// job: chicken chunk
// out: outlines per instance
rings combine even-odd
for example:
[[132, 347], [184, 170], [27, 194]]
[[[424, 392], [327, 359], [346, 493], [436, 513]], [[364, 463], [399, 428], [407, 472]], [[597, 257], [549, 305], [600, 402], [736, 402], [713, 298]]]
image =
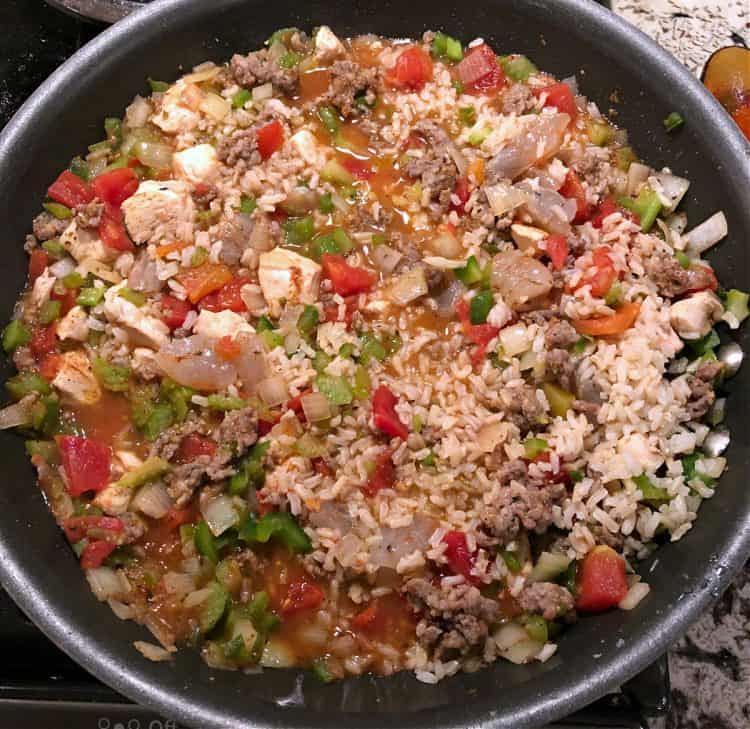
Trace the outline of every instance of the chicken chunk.
[[320, 26], [314, 36], [314, 56], [317, 61], [325, 62], [329, 62], [341, 56], [345, 53], [345, 49], [342, 43], [339, 39], [328, 26]]
[[213, 312], [203, 309], [199, 315], [193, 329], [194, 333], [202, 336], [210, 340], [218, 340], [225, 336], [234, 337], [243, 332], [254, 333], [254, 329], [241, 315], [226, 309], [219, 312]]
[[273, 315], [280, 313], [282, 302], [313, 304], [317, 300], [321, 273], [321, 266], [311, 260], [292, 251], [277, 248], [261, 254], [258, 273], [260, 285], [265, 299], [268, 303]]
[[724, 312], [723, 304], [714, 293], [709, 291], [701, 291], [672, 304], [670, 308], [670, 321], [674, 329], [681, 338], [687, 340], [696, 340], [708, 334], [714, 324], [720, 320]]
[[157, 111], [152, 117], [152, 122], [164, 131], [171, 134], [193, 130], [200, 122], [200, 114], [195, 109], [203, 96], [203, 92], [196, 85], [182, 82], [177, 82], [164, 93]]
[[213, 181], [218, 171], [218, 161], [215, 147], [209, 144], [199, 144], [174, 154], [172, 158], [173, 171], [176, 177], [193, 185], [201, 183], [207, 184]]
[[159, 319], [149, 314], [142, 308], [135, 305], [119, 295], [125, 284], [120, 284], [109, 289], [105, 295], [104, 312], [109, 321], [126, 329], [133, 345], [157, 349], [167, 342], [169, 337], [169, 328]]
[[148, 180], [141, 183], [135, 193], [122, 204], [126, 226], [131, 237], [137, 243], [159, 243], [163, 241], [171, 242], [177, 240], [190, 243], [193, 239], [194, 206], [187, 183], [179, 180], [172, 180], [163, 182]]
[[85, 341], [89, 335], [88, 313], [80, 306], [75, 306], [59, 321], [56, 332], [59, 339], [63, 340], [67, 339], [71, 339], [79, 341]]
[[88, 357], [81, 349], [63, 353], [60, 357], [60, 366], [57, 374], [51, 384], [59, 390], [64, 398], [83, 405], [92, 405], [100, 400], [102, 393]]
[[60, 242], [74, 259], [78, 262], [93, 260], [108, 263], [114, 261], [118, 255], [118, 251], [105, 245], [92, 229], [80, 227], [74, 219], [60, 236]]
[[50, 297], [51, 292], [56, 280], [55, 276], [46, 268], [36, 279], [33, 285], [30, 299], [30, 303], [33, 308], [37, 309], [43, 305]]
[[98, 493], [94, 499], [93, 504], [101, 509], [105, 513], [112, 516], [118, 516], [127, 511], [133, 496], [133, 489], [128, 486], [123, 486], [116, 483], [111, 483]]

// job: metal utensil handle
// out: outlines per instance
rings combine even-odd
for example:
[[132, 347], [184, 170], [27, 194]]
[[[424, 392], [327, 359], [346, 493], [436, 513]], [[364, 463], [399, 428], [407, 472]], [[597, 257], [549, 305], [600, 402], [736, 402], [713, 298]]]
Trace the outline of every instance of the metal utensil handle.
[[107, 23], [114, 23], [134, 11], [142, 7], [142, 3], [138, 3], [131, 0], [47, 0], [48, 4], [74, 15]]

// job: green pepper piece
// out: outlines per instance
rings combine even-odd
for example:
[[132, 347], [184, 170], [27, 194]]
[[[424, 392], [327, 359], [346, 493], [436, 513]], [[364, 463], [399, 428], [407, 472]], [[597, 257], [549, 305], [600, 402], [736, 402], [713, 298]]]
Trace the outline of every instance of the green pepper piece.
[[142, 307], [146, 302], [146, 296], [142, 293], [125, 287], [119, 290], [118, 295], [120, 297], [131, 303], [137, 307]]
[[73, 290], [74, 289], [78, 289], [82, 287], [86, 280], [81, 274], [76, 271], [73, 271], [62, 278], [62, 282], [65, 288]]
[[614, 133], [613, 127], [606, 122], [601, 120], [592, 120], [586, 123], [586, 132], [592, 144], [601, 147], [605, 146], [613, 139]]
[[524, 618], [524, 627], [530, 638], [541, 643], [546, 643], [548, 639], [548, 631], [547, 622], [542, 616], [536, 615], [530, 615]]
[[160, 386], [160, 390], [163, 396], [169, 403], [172, 409], [176, 422], [183, 422], [188, 414], [192, 396], [195, 394], [195, 390], [189, 387], [179, 385], [174, 381], [167, 377], [163, 378]]
[[431, 452], [420, 461], [420, 466], [424, 468], [434, 468], [437, 463], [437, 459], [435, 453], [431, 451]]
[[31, 332], [17, 319], [13, 319], [6, 327], [3, 332], [2, 339], [3, 348], [6, 353], [12, 352], [18, 347], [27, 344], [31, 338]]
[[665, 129], [668, 133], [673, 131], [683, 126], [684, 124], [684, 118], [677, 112], [673, 111], [665, 118], [663, 122]]
[[642, 232], [648, 232], [651, 228], [662, 208], [662, 206], [657, 193], [648, 187], [644, 187], [635, 200], [628, 197], [622, 198], [618, 201], [621, 206], [634, 212], [639, 216]]
[[218, 623], [225, 613], [229, 599], [227, 591], [218, 582], [212, 582], [206, 587], [211, 591], [207, 598], [201, 604], [201, 608], [199, 616], [199, 626], [201, 634], [206, 634], [212, 630]]
[[712, 328], [707, 335], [697, 340], [690, 341], [687, 343], [696, 356], [702, 356], [709, 352], [712, 352], [720, 343], [720, 339], [718, 334], [715, 329]]
[[349, 342], [345, 342], [339, 349], [338, 353], [338, 357], [345, 359], [352, 357], [354, 352], [354, 348], [353, 344]]
[[360, 355], [360, 360], [361, 364], [366, 365], [373, 359], [381, 362], [387, 357], [387, 352], [381, 341], [373, 333], [365, 333], [360, 336], [362, 344]]
[[636, 161], [637, 157], [633, 149], [628, 146], [618, 148], [615, 152], [615, 161], [618, 169], [627, 172], [632, 162]]
[[49, 382], [38, 374], [33, 372], [22, 372], [12, 377], [6, 381], [5, 386], [12, 398], [17, 401], [34, 392], [45, 395], [50, 392]]
[[257, 202], [255, 197], [251, 196], [242, 196], [240, 202], [240, 212], [244, 213], [249, 215], [253, 213], [257, 207]]
[[529, 76], [539, 73], [537, 68], [525, 55], [512, 55], [498, 58], [505, 74], [512, 80], [518, 82], [524, 82], [528, 80]]
[[578, 468], [573, 470], [569, 471], [568, 475], [573, 483], [577, 483], [584, 479], [584, 472]]
[[96, 357], [93, 362], [93, 371], [97, 379], [105, 389], [115, 392], [123, 392], [128, 390], [128, 385], [131, 372], [128, 367], [114, 365], [100, 357]]
[[90, 169], [87, 163], [82, 158], [77, 156], [72, 159], [69, 169], [74, 174], [85, 181], [89, 181], [91, 177]]
[[44, 435], [49, 436], [56, 434], [60, 430], [59, 401], [57, 395], [51, 393], [38, 400], [32, 405], [31, 412], [31, 428], [36, 431]]
[[522, 567], [521, 563], [515, 553], [510, 551], [505, 550], [500, 553], [509, 571], [513, 573], [519, 573]]
[[107, 139], [112, 150], [117, 149], [121, 145], [123, 137], [122, 128], [122, 123], [121, 119], [113, 117], [107, 117], [104, 121], [104, 128]]
[[330, 364], [332, 360], [330, 356], [322, 350], [316, 350], [313, 360], [312, 364], [315, 371], [319, 373], [323, 373], [326, 367]]
[[274, 328], [273, 322], [269, 318], [269, 317], [264, 315], [260, 317], [256, 325], [256, 331], [260, 332], [273, 330]]
[[665, 488], [655, 486], [644, 473], [632, 479], [642, 494], [643, 501], [660, 502], [668, 502], [671, 498]]
[[475, 295], [470, 302], [470, 320], [472, 324], [477, 325], [485, 323], [488, 315], [494, 304], [492, 292], [488, 289], [484, 289]]
[[527, 438], [523, 443], [525, 451], [525, 459], [532, 460], [548, 449], [548, 442], [541, 438], [533, 437], [531, 438]]
[[195, 525], [194, 538], [195, 547], [199, 554], [205, 557], [215, 564], [218, 560], [218, 553], [213, 535], [207, 523], [203, 519]]
[[571, 408], [572, 404], [575, 399], [575, 395], [556, 384], [551, 382], [546, 382], [541, 386], [550, 405], [550, 410], [553, 416], [565, 417], [567, 413]]
[[691, 265], [691, 260], [689, 256], [682, 251], [675, 251], [675, 256], [678, 261], [683, 269], [689, 269]]
[[114, 485], [123, 489], [133, 489], [141, 486], [160, 477], [171, 469], [170, 463], [159, 457], [152, 456], [145, 461], [139, 466], [122, 476]]
[[472, 106], [468, 106], [459, 108], [458, 113], [458, 117], [461, 124], [465, 126], [469, 127], [473, 126], [476, 122], [477, 117], [475, 108]]
[[610, 288], [605, 295], [604, 299], [606, 306], [615, 307], [621, 303], [623, 294], [621, 284], [619, 280], [615, 280], [610, 287]]
[[82, 288], [76, 300], [76, 303], [82, 306], [92, 308], [98, 305], [103, 300], [106, 289], [103, 287], [89, 287], [85, 288]]
[[155, 385], [151, 384], [136, 385], [130, 389], [129, 396], [131, 407], [131, 416], [135, 425], [142, 429], [146, 424], [153, 410], [157, 396], [157, 389]]
[[29, 457], [40, 456], [47, 464], [54, 463], [58, 460], [58, 451], [56, 443], [51, 440], [25, 440], [25, 448], [26, 452]]
[[700, 473], [696, 468], [697, 462], [705, 456], [701, 451], [697, 451], [682, 458], [683, 473], [685, 482], [687, 483], [697, 477], [701, 479], [707, 486], [711, 487], [716, 483], [716, 479], [705, 474]]
[[149, 77], [147, 80], [149, 85], [152, 92], [153, 93], [159, 92], [160, 93], [166, 92], [169, 88], [170, 84], [166, 82], [160, 81], [155, 80]]
[[207, 397], [208, 402], [208, 406], [210, 409], [224, 412], [232, 410], [238, 410], [247, 407], [247, 401], [243, 400], [242, 398], [229, 396], [224, 396], [216, 394], [212, 394]]
[[194, 268], [198, 267], [205, 263], [209, 256], [209, 251], [205, 247], [201, 246], [196, 246], [194, 251], [190, 259], [190, 266]]
[[354, 380], [352, 388], [352, 392], [355, 399], [362, 400], [369, 398], [371, 390], [371, 382], [369, 374], [365, 366], [360, 364], [356, 367], [354, 375]]
[[349, 405], [353, 400], [353, 394], [349, 384], [343, 377], [320, 374], [315, 378], [315, 384], [318, 390], [325, 395], [329, 402], [335, 405]]
[[316, 679], [325, 684], [330, 683], [335, 680], [335, 676], [330, 671], [328, 667], [326, 658], [322, 657], [315, 660], [312, 665], [311, 672]]
[[321, 213], [326, 214], [326, 215], [332, 213], [334, 209], [334, 205], [332, 199], [331, 193], [326, 193], [321, 195], [318, 201], [318, 207]]
[[735, 316], [739, 323], [743, 322], [748, 316], [750, 312], [748, 305], [750, 297], [748, 293], [735, 289], [731, 289], [726, 292], [724, 299], [725, 310]]
[[285, 235], [285, 243], [288, 245], [302, 245], [311, 239], [314, 233], [314, 222], [312, 216], [306, 216], [302, 217], [292, 217], [287, 219], [282, 225]]
[[284, 337], [279, 332], [268, 330], [260, 332], [266, 348], [270, 351], [284, 344]]
[[63, 256], [66, 252], [65, 248], [61, 242], [56, 238], [45, 241], [41, 244], [43, 249], [44, 250], [55, 258], [59, 258]]
[[328, 105], [319, 106], [318, 115], [325, 128], [332, 134], [336, 134], [339, 129], [339, 115], [333, 107]]
[[319, 322], [319, 313], [317, 307], [310, 305], [305, 305], [303, 311], [300, 315], [297, 322], [297, 328], [299, 333], [304, 336], [310, 336]]
[[334, 242], [336, 243], [342, 253], [346, 254], [354, 249], [354, 244], [346, 233], [343, 228], [338, 227], [333, 230], [332, 234]]
[[317, 438], [308, 432], [305, 432], [299, 437], [294, 445], [295, 451], [301, 456], [312, 459], [321, 457], [327, 453], [327, 448], [324, 442], [319, 438]]
[[57, 219], [63, 220], [72, 218], [73, 214], [72, 210], [68, 207], [62, 204], [55, 202], [43, 202], [43, 208]]
[[478, 130], [472, 131], [469, 135], [468, 139], [468, 143], [473, 146], [480, 146], [485, 140], [489, 135], [491, 130], [486, 127]]
[[252, 516], [248, 517], [244, 524], [240, 527], [239, 536], [240, 540], [250, 543], [256, 542], [266, 543], [272, 538], [278, 539], [291, 551], [295, 553], [306, 553], [312, 550], [312, 546], [309, 538], [291, 514], [284, 512], [272, 512], [266, 514], [260, 519], [256, 521]]
[[242, 88], [232, 96], [232, 104], [233, 108], [238, 109], [244, 108], [247, 102], [251, 100], [252, 96], [251, 92], [248, 89]]
[[471, 286], [481, 282], [483, 274], [478, 262], [474, 256], [470, 256], [465, 266], [454, 270], [456, 277], [467, 286]]
[[46, 300], [39, 309], [38, 316], [40, 323], [46, 326], [59, 318], [61, 310], [61, 302], [56, 300]]
[[169, 403], [162, 402], [154, 405], [142, 429], [145, 438], [150, 441], [154, 441], [160, 434], [174, 423], [174, 413]]

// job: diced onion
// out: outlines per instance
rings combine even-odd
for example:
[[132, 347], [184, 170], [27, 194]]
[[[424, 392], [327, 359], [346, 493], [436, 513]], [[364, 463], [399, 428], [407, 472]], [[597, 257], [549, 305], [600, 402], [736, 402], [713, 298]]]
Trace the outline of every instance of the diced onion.
[[506, 327], [500, 331], [498, 336], [500, 344], [502, 347], [504, 357], [513, 357], [525, 351], [529, 348], [529, 342], [527, 334], [527, 327], [521, 323]]
[[635, 582], [629, 589], [625, 597], [618, 603], [618, 607], [623, 610], [632, 610], [643, 600], [650, 591], [650, 586], [644, 582]]
[[273, 95], [273, 90], [272, 83], [269, 82], [264, 84], [257, 86], [252, 89], [252, 101], [259, 101], [271, 98]]
[[185, 573], [169, 571], [165, 573], [162, 579], [165, 591], [169, 594], [174, 594], [181, 595], [191, 593], [195, 588], [195, 583], [193, 577]]
[[207, 62], [196, 66], [192, 73], [188, 74], [181, 79], [185, 83], [190, 83], [197, 84], [215, 78], [221, 69], [221, 67], [216, 65], [211, 62]]
[[107, 602], [114, 614], [121, 620], [126, 620], [133, 619], [135, 615], [135, 611], [134, 607], [113, 599], [109, 599]]
[[286, 381], [282, 376], [272, 376], [260, 382], [258, 386], [258, 392], [263, 401], [270, 407], [274, 407], [286, 401], [289, 397], [289, 393]]
[[652, 176], [656, 183], [653, 187], [658, 191], [663, 207], [663, 211], [669, 213], [675, 210], [688, 190], [690, 183], [688, 179], [679, 177], [670, 173], [660, 172]]
[[494, 632], [493, 638], [499, 651], [505, 651], [518, 642], [528, 639], [528, 634], [522, 626], [516, 623], [507, 623]]
[[125, 119], [127, 126], [132, 129], [144, 126], [146, 124], [151, 113], [151, 106], [147, 99], [137, 95], [132, 102], [126, 109]]
[[160, 519], [164, 517], [173, 506], [173, 502], [167, 492], [166, 488], [162, 482], [152, 482], [144, 485], [137, 493], [133, 499], [132, 503], [132, 507], [141, 512], [155, 519]]
[[683, 212], [671, 214], [666, 220], [666, 222], [670, 229], [679, 234], [683, 233], [687, 226], [688, 219], [687, 214]]
[[447, 230], [443, 230], [429, 242], [429, 247], [439, 256], [449, 259], [457, 258], [462, 255], [463, 250], [460, 242], [454, 234]]
[[266, 303], [265, 299], [259, 286], [255, 284], [245, 284], [240, 291], [240, 296], [248, 311], [253, 312], [257, 311], [265, 307]]
[[30, 408], [37, 397], [30, 394], [17, 403], [8, 406], [0, 410], [0, 430], [3, 430], [27, 424], [30, 420]]
[[387, 245], [383, 244], [375, 247], [371, 254], [375, 266], [381, 271], [387, 274], [391, 273], [396, 267], [403, 257], [401, 253]]
[[651, 172], [651, 168], [639, 162], [632, 162], [628, 170], [628, 176], [627, 193], [631, 195], [635, 194], [642, 183], [646, 182]]
[[526, 194], [522, 191], [507, 183], [503, 182], [498, 183], [484, 188], [489, 204], [494, 214], [498, 216], [502, 216], [511, 211], [522, 204], [526, 201]]
[[118, 575], [115, 570], [109, 567], [98, 567], [87, 570], [85, 574], [92, 591], [99, 601], [103, 601], [117, 596], [123, 593], [123, 585]]
[[229, 528], [235, 525], [239, 518], [231, 497], [227, 495], [222, 495], [204, 503], [201, 508], [201, 512], [213, 535], [218, 537]]
[[174, 654], [159, 646], [143, 641], [134, 641], [133, 645], [143, 656], [152, 661], [158, 662], [163, 661], [172, 660]]
[[328, 399], [323, 393], [317, 392], [307, 393], [301, 397], [301, 405], [306, 418], [308, 422], [316, 422], [328, 419], [331, 415], [330, 405]]
[[71, 258], [65, 257], [56, 262], [49, 267], [50, 272], [57, 278], [62, 278], [72, 272], [75, 268], [75, 263]]
[[220, 121], [229, 113], [231, 106], [229, 101], [214, 93], [207, 93], [200, 104], [200, 109], [215, 120]]
[[173, 149], [168, 145], [154, 142], [144, 141], [137, 141], [133, 147], [134, 154], [143, 165], [157, 169], [167, 169], [171, 168]]
[[428, 293], [428, 288], [423, 268], [417, 266], [398, 277], [388, 290], [388, 297], [395, 303], [402, 306], [407, 304], [415, 300]]
[[541, 651], [544, 647], [543, 642], [527, 638], [514, 644], [504, 651], [500, 651], [500, 655], [507, 660], [515, 664], [524, 664], [529, 662], [535, 658]]
[[565, 571], [570, 564], [571, 559], [565, 555], [543, 551], [540, 555], [528, 578], [528, 582], [551, 581]]
[[265, 645], [260, 662], [263, 667], [274, 668], [284, 668], [293, 667], [296, 663], [296, 657], [294, 652], [284, 640], [276, 637], [271, 637]]
[[207, 587], [192, 592], [188, 594], [183, 602], [183, 606], [187, 609], [190, 609], [205, 602], [213, 593], [213, 589], [211, 587]]
[[702, 458], [697, 461], [695, 465], [695, 469], [698, 474], [714, 478], [720, 478], [726, 467], [726, 458], [722, 457], [716, 457], [714, 458]]
[[723, 239], [728, 234], [728, 225], [724, 213], [720, 211], [716, 213], [686, 234], [687, 246], [690, 251], [695, 254], [699, 254], [705, 251]]

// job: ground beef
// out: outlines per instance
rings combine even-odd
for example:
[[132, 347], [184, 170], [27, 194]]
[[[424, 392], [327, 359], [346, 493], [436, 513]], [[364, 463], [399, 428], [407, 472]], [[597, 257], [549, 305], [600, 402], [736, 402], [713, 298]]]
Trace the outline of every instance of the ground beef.
[[221, 222], [217, 238], [223, 242], [219, 256], [221, 262], [231, 265], [237, 265], [248, 245], [248, 242], [254, 226], [253, 222], [249, 215], [239, 213], [226, 218]]
[[569, 392], [575, 391], [576, 377], [576, 367], [569, 352], [565, 349], [553, 349], [547, 353], [545, 359], [547, 368], [551, 374], [563, 388]]
[[412, 159], [406, 166], [406, 174], [412, 178], [420, 178], [423, 190], [427, 192], [431, 202], [431, 211], [434, 217], [439, 217], [448, 210], [458, 174], [457, 168], [449, 151], [451, 140], [441, 126], [435, 122], [428, 120], [418, 122], [413, 129], [427, 140], [427, 146], [422, 156]]
[[102, 215], [104, 211], [104, 203], [95, 198], [89, 202], [75, 208], [75, 219], [78, 226], [85, 228], [97, 228], [100, 224]]
[[330, 70], [331, 76], [330, 85], [325, 97], [332, 105], [336, 106], [344, 117], [348, 117], [363, 107], [356, 103], [357, 96], [363, 98], [367, 108], [374, 104], [381, 85], [382, 71], [379, 67], [364, 68], [352, 61], [346, 60], [340, 60], [333, 63]]
[[214, 455], [206, 455], [200, 456], [189, 462], [175, 466], [165, 477], [165, 481], [169, 495], [175, 500], [177, 506], [182, 506], [190, 499], [196, 488], [206, 480], [211, 481], [219, 481], [229, 477], [236, 472], [234, 468], [227, 465], [233, 456], [228, 449], [219, 448]]
[[255, 128], [250, 129], [238, 130], [229, 135], [222, 138], [217, 148], [217, 155], [220, 160], [229, 166], [235, 166], [241, 159], [249, 166], [260, 164], [261, 158], [257, 148], [257, 141]]
[[546, 327], [553, 320], [560, 317], [559, 306], [551, 306], [547, 308], [537, 309], [521, 313], [520, 317], [523, 322], [527, 324], [535, 324], [541, 327]]
[[194, 414], [190, 414], [184, 422], [173, 426], [164, 431], [153, 443], [150, 450], [150, 456], [156, 456], [168, 461], [171, 461], [175, 456], [184, 437], [190, 434], [195, 433], [205, 434], [209, 431], [209, 427], [198, 419]]
[[545, 344], [547, 348], [551, 350], [558, 349], [566, 349], [574, 344], [579, 340], [580, 336], [573, 326], [566, 320], [554, 318], [549, 321], [545, 337]]
[[648, 275], [654, 282], [660, 295], [669, 298], [679, 295], [687, 290], [689, 283], [689, 273], [674, 256], [661, 253], [657, 253], [649, 258], [646, 262], [646, 270]]
[[243, 87], [250, 88], [270, 81], [274, 86], [283, 92], [289, 94], [293, 93], [296, 89], [299, 75], [297, 65], [285, 70], [279, 66], [278, 60], [270, 57], [268, 49], [262, 49], [244, 56], [235, 53], [230, 62], [230, 71], [236, 82]]
[[572, 404], [572, 408], [575, 412], [584, 414], [590, 423], [595, 424], [597, 423], [598, 414], [601, 407], [599, 403], [578, 399], [575, 399]]
[[570, 592], [562, 586], [549, 582], [538, 582], [527, 586], [521, 592], [518, 598], [519, 605], [524, 612], [541, 615], [546, 620], [553, 620], [574, 609], [574, 599]]
[[552, 522], [552, 510], [554, 505], [560, 504], [565, 495], [565, 487], [561, 484], [539, 484], [526, 474], [523, 479], [514, 478], [508, 487], [497, 490], [492, 500], [483, 506], [480, 516], [484, 531], [478, 540], [483, 546], [506, 544], [516, 538], [521, 528], [538, 533], [545, 532]]
[[221, 445], [232, 444], [236, 452], [244, 452], [257, 441], [257, 418], [255, 412], [252, 408], [243, 408], [245, 409], [231, 411], [226, 414], [222, 422], [213, 434], [213, 438]]
[[15, 349], [12, 356], [13, 362], [16, 368], [19, 372], [33, 368], [36, 364], [36, 361], [28, 345], [22, 345]]
[[526, 111], [534, 106], [536, 102], [536, 98], [528, 85], [521, 83], [516, 83], [507, 88], [502, 94], [500, 98], [500, 106], [502, 114], [512, 114], [521, 115]]
[[708, 362], [698, 368], [694, 374], [687, 376], [687, 382], [691, 392], [686, 407], [690, 420], [702, 418], [715, 401], [715, 394], [713, 386], [713, 381], [723, 367], [723, 362]]
[[124, 528], [118, 537], [118, 544], [123, 545], [130, 544], [139, 540], [146, 533], [147, 527], [144, 521], [136, 514], [132, 512], [126, 511], [118, 517], [123, 524]]
[[536, 395], [536, 388], [526, 385], [518, 385], [505, 388], [500, 394], [504, 407], [506, 419], [518, 427], [522, 435], [538, 426], [546, 412]]
[[33, 235], [40, 241], [46, 241], [57, 237], [63, 233], [70, 223], [70, 220], [60, 220], [49, 213], [45, 211], [35, 217], [32, 224]]

